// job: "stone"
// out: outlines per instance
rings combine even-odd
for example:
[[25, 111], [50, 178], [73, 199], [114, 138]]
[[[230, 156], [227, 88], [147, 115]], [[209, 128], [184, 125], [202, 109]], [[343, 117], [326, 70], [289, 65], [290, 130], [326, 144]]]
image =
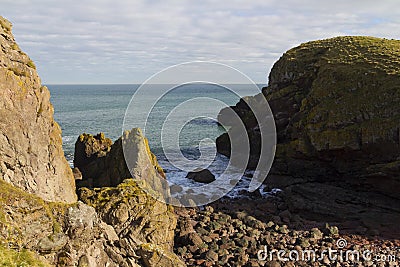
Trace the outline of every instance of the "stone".
[[[68, 208], [66, 216], [66, 219], [69, 226], [69, 231], [70, 235], [74, 235], [79, 236], [82, 230], [91, 231], [95, 224], [97, 220], [97, 214], [94, 208], [87, 205], [79, 201], [77, 206]], [[75, 232], [78, 231], [78, 233]]]
[[175, 193], [179, 193], [183, 191], [183, 190], [182, 186], [174, 184], [175, 185], [171, 185], [170, 188], [170, 190], [171, 194]]
[[209, 250], [206, 254], [206, 259], [211, 260], [209, 261], [217, 262], [219, 257], [217, 253], [211, 250]]
[[111, 139], [105, 137], [104, 133], [100, 133], [94, 136], [93, 135], [84, 133], [79, 136], [77, 141], [75, 144], [74, 160], [74, 164], [77, 168], [81, 167], [84, 171], [86, 176], [86, 170], [84, 167], [92, 162], [98, 158], [104, 157], [111, 149], [113, 143]]
[[142, 244], [140, 250], [139, 249], [139, 254], [142, 258], [146, 267], [156, 267], [160, 266], [167, 267], [181, 267], [186, 266], [174, 253], [167, 251], [164, 250], [160, 248], [153, 244], [145, 243], [146, 244]]
[[190, 172], [188, 173], [186, 177], [200, 183], [210, 183], [214, 181], [215, 181], [215, 176], [207, 169], [197, 169]]
[[311, 238], [316, 239], [314, 240], [319, 240], [323, 238], [323, 233], [317, 228], [312, 228], [310, 232], [311, 232]]
[[103, 222], [100, 222], [99, 225], [100, 228], [104, 234], [106, 239], [112, 243], [119, 240], [119, 238], [115, 230], [112, 226], [107, 224]]
[[75, 180], [82, 180], [83, 178], [83, 176], [80, 170], [78, 169], [80, 168], [75, 167], [72, 169], [73, 175]]
[[65, 234], [61, 233], [56, 233], [58, 234], [53, 234], [40, 240], [37, 246], [37, 248], [40, 252], [45, 253], [49, 253], [60, 250], [67, 244], [68, 240], [67, 236]]
[[0, 42], [1, 46], [0, 53], [0, 147], [0, 179], [5, 181], [30, 193], [35, 194], [48, 201], [72, 203], [77, 200], [73, 175], [62, 149], [61, 129], [53, 117], [54, 110], [51, 104], [49, 91], [41, 82], [33, 62], [18, 46], [11, 31], [11, 23], [0, 16]]

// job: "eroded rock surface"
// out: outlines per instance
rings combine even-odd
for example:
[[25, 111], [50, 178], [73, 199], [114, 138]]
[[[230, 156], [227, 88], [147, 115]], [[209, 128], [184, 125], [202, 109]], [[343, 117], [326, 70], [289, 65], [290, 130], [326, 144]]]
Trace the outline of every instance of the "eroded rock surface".
[[46, 200], [72, 203], [76, 201], [75, 186], [73, 175], [68, 163], [65, 158], [62, 148], [61, 128], [53, 119], [53, 107], [50, 102], [50, 94], [48, 89], [42, 85], [33, 62], [17, 45], [11, 31], [11, 23], [0, 16], [0, 42], [1, 46], [0, 53], [0, 178], [5, 181], [31, 193], [35, 194]]
[[[164, 180], [165, 176], [163, 170], [159, 165], [155, 156], [150, 150], [147, 139], [143, 135], [139, 128], [135, 128], [130, 131], [125, 131], [121, 137], [113, 143], [101, 133], [95, 136], [88, 134], [84, 134], [80, 135], [75, 145], [74, 163], [75, 167], [79, 169], [82, 174], [82, 181], [77, 182], [78, 187], [82, 186], [91, 187], [116, 186], [127, 178], [133, 177], [137, 179], [148, 179], [148, 182], [160, 180]], [[125, 146], [125, 154], [122, 146]], [[129, 162], [128, 166], [125, 162]]]

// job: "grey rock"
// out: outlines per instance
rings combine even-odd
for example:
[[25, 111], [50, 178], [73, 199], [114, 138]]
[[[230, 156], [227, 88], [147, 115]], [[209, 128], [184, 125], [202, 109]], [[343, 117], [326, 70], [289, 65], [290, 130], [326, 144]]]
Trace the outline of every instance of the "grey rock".
[[207, 169], [197, 169], [193, 171], [188, 173], [186, 177], [200, 183], [210, 183], [214, 181], [215, 181], [215, 176]]

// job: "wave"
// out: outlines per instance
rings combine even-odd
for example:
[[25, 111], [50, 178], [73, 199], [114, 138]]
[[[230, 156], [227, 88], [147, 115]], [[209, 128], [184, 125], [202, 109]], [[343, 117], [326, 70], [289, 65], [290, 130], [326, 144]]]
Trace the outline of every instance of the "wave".
[[213, 125], [214, 127], [215, 125], [217, 126], [219, 125], [217, 121], [215, 119], [207, 118], [194, 118], [196, 119], [192, 119], [188, 124], [194, 125], [207, 126]]

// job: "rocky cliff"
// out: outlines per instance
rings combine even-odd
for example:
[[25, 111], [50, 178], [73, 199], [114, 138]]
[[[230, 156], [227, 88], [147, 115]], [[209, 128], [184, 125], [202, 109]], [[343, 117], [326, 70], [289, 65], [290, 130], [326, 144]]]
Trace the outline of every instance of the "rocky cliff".
[[[366, 37], [352, 37], [348, 36], [305, 43], [286, 52], [274, 65], [269, 76], [269, 84], [261, 91], [268, 101], [273, 112], [277, 128], [278, 141], [275, 160], [271, 173], [284, 176], [272, 176], [265, 182], [272, 187], [284, 188], [290, 195], [291, 208], [313, 214], [315, 218], [334, 219], [341, 218], [359, 218], [363, 213], [369, 221], [380, 220], [379, 224], [392, 221], [392, 228], [400, 221], [399, 201], [400, 196], [400, 41]], [[253, 144], [252, 157], [254, 166], [257, 161], [257, 125], [249, 108], [242, 101], [233, 107], [245, 123]], [[217, 139], [217, 148], [221, 153], [228, 154], [230, 145], [226, 134]]]
[[0, 53], [0, 178], [5, 181], [26, 191], [37, 195], [48, 201], [57, 201], [71, 203], [76, 201], [75, 186], [71, 170], [64, 156], [62, 149], [61, 131], [59, 125], [53, 120], [53, 108], [50, 102], [50, 94], [46, 87], [42, 86], [33, 61], [19, 48], [11, 32], [11, 23], [0, 16], [0, 42], [1, 46]]
[[[269, 85], [263, 89], [263, 94], [267, 99], [273, 111], [278, 131], [278, 147], [273, 172], [304, 177], [314, 177], [326, 175], [345, 177], [357, 177], [357, 184], [374, 180], [389, 181], [396, 188], [400, 181], [398, 173], [400, 166], [400, 104], [400, 41], [366, 37], [338, 37], [330, 39], [306, 43], [288, 51], [275, 63], [269, 76]], [[234, 108], [244, 121], [250, 134], [254, 134], [256, 123], [247, 106], [241, 101]], [[221, 151], [226, 154], [228, 142], [222, 142], [222, 136], [219, 143]], [[391, 188], [385, 188], [389, 194]]]
[[[399, 172], [400, 168], [400, 60], [400, 40], [388, 40], [369, 37], [341, 37], [331, 39], [307, 43], [286, 52], [274, 66], [270, 75], [269, 86], [262, 90], [274, 112], [278, 127], [279, 145], [277, 157], [276, 169], [293, 174], [314, 177], [325, 173], [337, 176], [346, 176], [357, 177], [357, 183], [366, 184], [371, 183], [378, 187], [377, 181], [384, 181], [391, 186], [383, 189], [389, 195], [400, 184]], [[392, 195], [397, 196], [398, 191], [394, 191]], [[314, 168], [317, 161], [319, 168]]]
[[[153, 188], [148, 182], [164, 180], [163, 173], [150, 149], [146, 140], [139, 129], [128, 131], [114, 144], [103, 136], [96, 137], [85, 135], [78, 150], [82, 152], [80, 161], [93, 164], [94, 168], [101, 167], [100, 177], [89, 175], [96, 184], [104, 187], [95, 189], [81, 188], [79, 192], [82, 202], [77, 200], [74, 177], [62, 151], [61, 130], [53, 118], [53, 110], [48, 89], [42, 86], [34, 65], [27, 55], [20, 50], [11, 33], [11, 24], [0, 16], [0, 175], [0, 266], [111, 266], [135, 267], [140, 266], [154, 267], [163, 266], [186, 266], [172, 251], [176, 218], [172, 207], [154, 199], [146, 193]], [[122, 141], [128, 145], [130, 158], [135, 159], [130, 166], [136, 179], [124, 179], [132, 177], [126, 165], [122, 148]], [[82, 174], [77, 169], [74, 174], [76, 178], [82, 179]], [[88, 169], [81, 168], [86, 178]]]

